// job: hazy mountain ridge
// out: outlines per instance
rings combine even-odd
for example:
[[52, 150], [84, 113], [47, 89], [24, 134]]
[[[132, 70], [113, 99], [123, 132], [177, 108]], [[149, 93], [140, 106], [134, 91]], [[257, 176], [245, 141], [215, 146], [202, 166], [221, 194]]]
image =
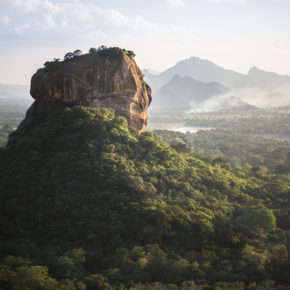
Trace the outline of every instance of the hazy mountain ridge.
[[[290, 81], [290, 76], [284, 75], [280, 75], [274, 72], [272, 72], [264, 71], [255, 66], [251, 68], [250, 69], [247, 75], [248, 82], [253, 81], [254, 85], [259, 85], [268, 86], [270, 85], [279, 87], [277, 86], [289, 85]], [[264, 81], [269, 81], [269, 84], [268, 82]]]
[[176, 74], [172, 77], [170, 81], [155, 92], [154, 107], [162, 108], [166, 105], [166, 108], [178, 108], [187, 110], [195, 104], [203, 102], [209, 99], [210, 97], [215, 96], [223, 95], [230, 92], [230, 89], [216, 82], [207, 83], [196, 80], [190, 77], [182, 77]]
[[[168, 88], [171, 83], [172, 78], [176, 75], [183, 77], [189, 77], [197, 81], [207, 83], [216, 82], [228, 88], [229, 90], [229, 95], [223, 97], [228, 97], [235, 96], [241, 98], [244, 102], [261, 107], [270, 107], [285, 106], [290, 104], [289, 92], [290, 90], [290, 76], [283, 76], [273, 72], [264, 71], [256, 67], [252, 67], [247, 74], [243, 74], [230, 70], [225, 69], [208, 60], [201, 59], [197, 57], [191, 57], [191, 58], [178, 62], [177, 64], [158, 75], [150, 74], [149, 70], [145, 70], [145, 79], [151, 86], [153, 90], [153, 100], [152, 107], [155, 107], [154, 97], [158, 98], [161, 92], [165, 93], [164, 88]], [[181, 90], [177, 97], [182, 99], [189, 94], [186, 87]], [[200, 95], [202, 99], [202, 93], [196, 91], [195, 93]], [[168, 99], [172, 98], [173, 94], [168, 94]], [[160, 106], [160, 101], [156, 102], [156, 106]], [[213, 94], [212, 97], [216, 97], [217, 94]], [[208, 100], [203, 98], [203, 102]], [[167, 106], [165, 102], [163, 106]], [[194, 96], [192, 99], [196, 99]]]
[[233, 87], [233, 85], [237, 86], [241, 86], [245, 80], [245, 76], [239, 73], [229, 70], [224, 69], [221, 67], [208, 60], [203, 60], [197, 57], [191, 57], [191, 58], [178, 62], [177, 64], [156, 76], [148, 75], [148, 71], [146, 76], [149, 82], [152, 82], [152, 86], [154, 89], [158, 89], [170, 80], [173, 76], [177, 74], [183, 77], [188, 76], [192, 78], [201, 82], [219, 82], [225, 86]]

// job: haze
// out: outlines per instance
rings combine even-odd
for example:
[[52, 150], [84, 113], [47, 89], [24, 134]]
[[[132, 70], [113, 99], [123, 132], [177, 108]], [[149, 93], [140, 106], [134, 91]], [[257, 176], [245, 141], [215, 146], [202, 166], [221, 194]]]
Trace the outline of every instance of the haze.
[[62, 58], [65, 53], [77, 48], [86, 52], [91, 47], [97, 47], [103, 44], [109, 46], [118, 46], [133, 50], [137, 55], [136, 60], [140, 67], [163, 71], [180, 60], [195, 56], [210, 60], [221, 66], [246, 74], [249, 68], [255, 65], [264, 70], [290, 75], [290, 38], [290, 20], [289, 16], [290, 4], [289, 0], [155, 0], [141, 1], [125, 0], [121, 1], [113, 0], [102, 1], [52, 0], [0, 0], [0, 61], [1, 65], [0, 74], [0, 83], [29, 84], [32, 74], [47, 60], [51, 60], [56, 57]]

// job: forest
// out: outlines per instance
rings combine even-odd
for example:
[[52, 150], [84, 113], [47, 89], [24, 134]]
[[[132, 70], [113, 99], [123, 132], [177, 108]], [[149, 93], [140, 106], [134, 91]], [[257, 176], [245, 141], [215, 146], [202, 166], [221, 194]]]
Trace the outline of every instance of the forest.
[[25, 113], [27, 109], [27, 105], [14, 105], [8, 104], [4, 101], [0, 102], [0, 148], [5, 146], [6, 143], [8, 138], [8, 135], [17, 128], [19, 124], [24, 117]]
[[[168, 112], [163, 112], [163, 114], [153, 114], [152, 119], [149, 126], [151, 130], [163, 138], [164, 141], [181, 150], [185, 147], [201, 159], [208, 160], [216, 158], [220, 158], [234, 166], [247, 166], [247, 164], [253, 167], [263, 166], [265, 171], [289, 174], [290, 166], [290, 124], [289, 126], [290, 110], [287, 106], [283, 108], [269, 109], [262, 109], [238, 112], [232, 111], [201, 113], [178, 114], [173, 115]], [[190, 133], [191, 128], [197, 128], [200, 130], [195, 133]], [[181, 126], [183, 131], [190, 130], [184, 133], [178, 131]]]
[[[288, 254], [290, 248], [289, 143], [257, 138], [249, 133], [255, 126], [248, 126], [247, 138], [237, 136], [244, 124], [234, 132], [230, 125], [234, 122], [222, 120], [230, 129], [223, 131], [211, 131], [189, 134], [160, 130], [155, 132], [161, 137], [149, 131], [142, 133], [128, 127], [125, 117], [116, 117], [112, 109], [96, 109], [81, 107], [58, 107], [49, 114], [37, 117], [25, 132], [14, 131], [0, 151], [0, 240], [1, 246], [0, 289], [218, 289], [290, 289], [290, 262]], [[200, 116], [207, 118], [208, 123], [201, 121], [198, 125], [219, 127], [217, 122], [205, 115], [192, 116], [185, 121], [197, 126]], [[282, 114], [271, 121], [272, 127], [254, 132], [254, 134], [274, 134], [274, 127], [288, 116]], [[10, 128], [14, 129], [20, 112], [16, 111], [8, 116], [1, 114], [1, 122], [10, 119]], [[8, 130], [1, 124], [2, 144]], [[288, 123], [286, 122], [280, 133], [286, 136]], [[246, 117], [244, 123], [250, 122]], [[276, 161], [273, 166], [271, 159]]]

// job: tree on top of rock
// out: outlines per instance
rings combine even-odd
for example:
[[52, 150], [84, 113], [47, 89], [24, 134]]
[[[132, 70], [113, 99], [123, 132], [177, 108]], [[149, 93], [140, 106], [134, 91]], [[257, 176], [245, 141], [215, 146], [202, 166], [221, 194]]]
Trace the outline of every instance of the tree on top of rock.
[[70, 52], [69, 51], [66, 55], [65, 53], [64, 60], [66, 61], [74, 58], [74, 54]]
[[106, 49], [108, 48], [104, 45], [101, 45], [98, 49], [98, 51], [101, 51]]
[[82, 51], [78, 49], [74, 51], [73, 54], [75, 56], [81, 56], [82, 55]]
[[89, 53], [96, 53], [98, 50], [95, 48], [93, 47], [89, 49]]

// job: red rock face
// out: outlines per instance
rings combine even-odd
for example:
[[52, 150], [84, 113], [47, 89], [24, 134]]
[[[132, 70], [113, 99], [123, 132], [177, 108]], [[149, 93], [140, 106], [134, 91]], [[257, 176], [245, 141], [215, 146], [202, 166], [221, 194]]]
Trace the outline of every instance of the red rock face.
[[147, 124], [147, 110], [151, 100], [151, 89], [145, 82], [141, 71], [136, 64], [134, 60], [131, 60], [126, 54], [120, 53], [107, 55], [89, 54], [78, 57], [71, 60], [62, 62], [52, 69], [48, 69], [40, 70], [33, 75], [31, 82], [31, 96], [36, 100], [27, 113], [27, 117], [42, 113], [49, 110], [55, 101], [61, 102], [67, 105], [81, 105], [96, 108], [113, 108], [117, 115], [126, 117], [129, 126], [134, 128], [141, 132], [146, 130]]

